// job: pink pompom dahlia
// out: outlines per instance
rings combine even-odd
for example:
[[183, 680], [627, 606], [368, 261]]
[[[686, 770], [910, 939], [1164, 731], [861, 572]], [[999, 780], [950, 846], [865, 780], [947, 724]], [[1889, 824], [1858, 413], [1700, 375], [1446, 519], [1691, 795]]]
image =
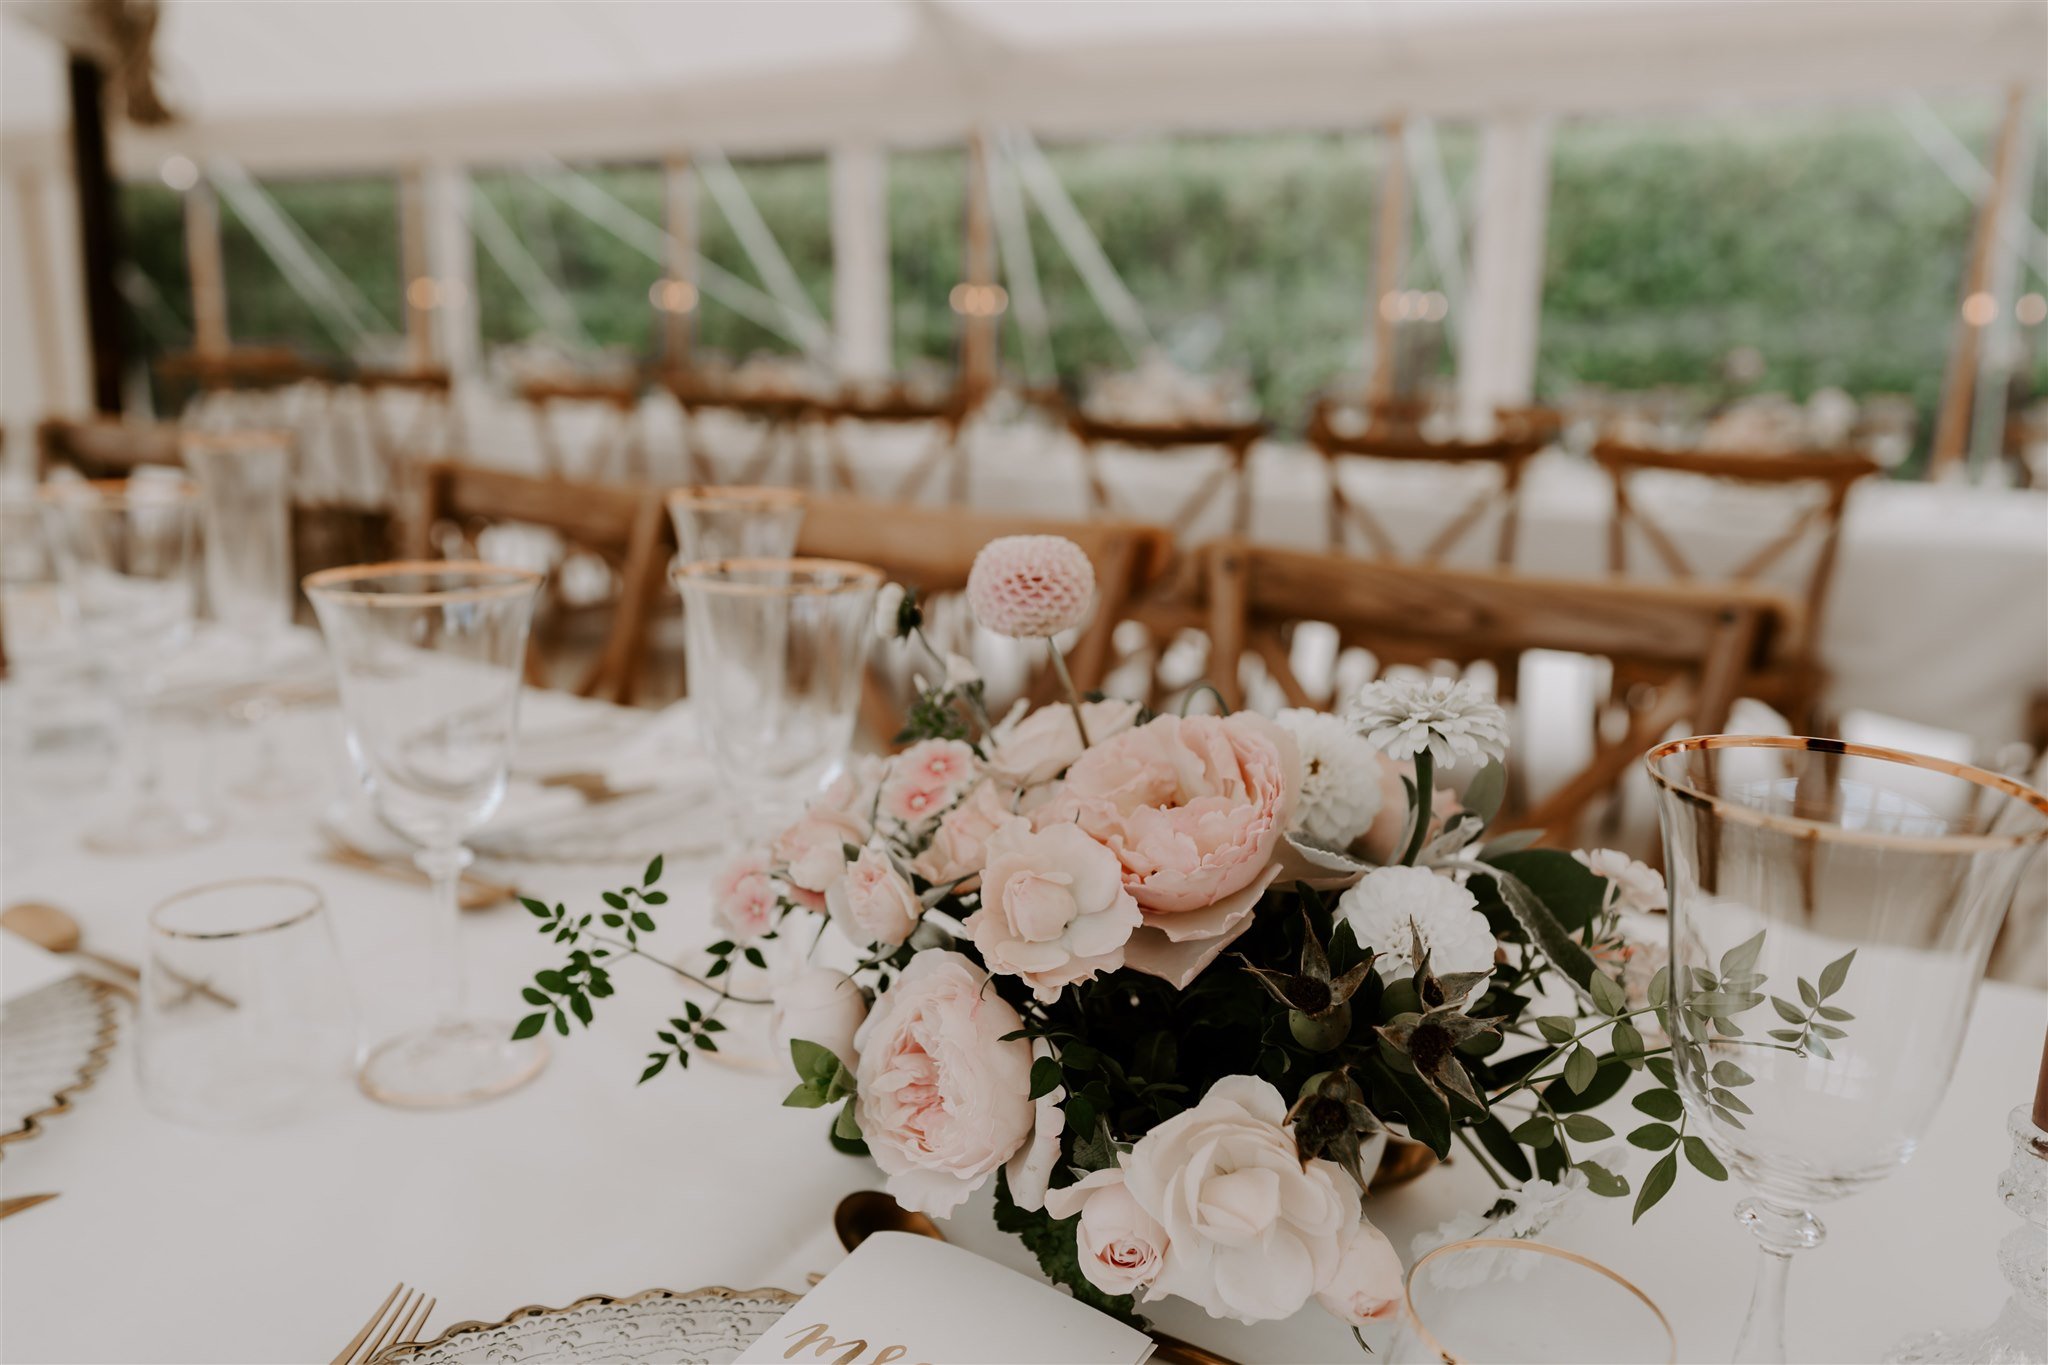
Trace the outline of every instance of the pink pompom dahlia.
[[967, 586], [968, 600], [977, 623], [998, 634], [1017, 639], [1048, 638], [1081, 623], [1095, 588], [1094, 568], [1085, 553], [1072, 541], [1060, 536], [1010, 536], [991, 541], [976, 555]]

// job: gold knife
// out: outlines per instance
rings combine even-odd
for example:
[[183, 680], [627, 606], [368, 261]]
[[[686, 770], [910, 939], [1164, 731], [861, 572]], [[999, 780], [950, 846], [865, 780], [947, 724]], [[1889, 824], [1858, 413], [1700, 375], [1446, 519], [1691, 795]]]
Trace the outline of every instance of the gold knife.
[[0, 1199], [0, 1219], [4, 1219], [24, 1210], [57, 1198], [57, 1192], [50, 1192]]

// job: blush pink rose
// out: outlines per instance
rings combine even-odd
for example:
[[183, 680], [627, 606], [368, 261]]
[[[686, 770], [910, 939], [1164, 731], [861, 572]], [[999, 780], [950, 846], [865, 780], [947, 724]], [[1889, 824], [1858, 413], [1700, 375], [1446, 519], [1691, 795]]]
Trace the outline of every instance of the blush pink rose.
[[712, 914], [714, 922], [734, 939], [743, 942], [758, 938], [774, 927], [779, 900], [776, 885], [769, 875], [770, 859], [766, 851], [754, 850], [738, 855], [718, 873], [712, 884]]
[[[1072, 711], [1064, 704], [1046, 705], [1031, 712], [1021, 699], [990, 733], [989, 768], [1018, 787], [1031, 787], [1054, 779], [1082, 755], [1083, 748]], [[1081, 704], [1081, 713], [1090, 740], [1097, 745], [1130, 729], [1141, 710], [1136, 702], [1112, 698]]]
[[959, 882], [959, 891], [973, 891], [986, 858], [986, 840], [1011, 815], [1002, 788], [995, 780], [986, 780], [975, 787], [970, 795], [943, 815], [928, 846], [911, 864], [912, 870], [935, 886]]
[[1035, 1107], [1029, 1096], [1032, 1049], [1025, 1039], [1001, 1040], [1023, 1027], [1017, 1012], [989, 987], [989, 975], [960, 953], [932, 948], [917, 954], [875, 1005], [854, 1040], [859, 1054], [857, 1117], [875, 1163], [888, 1176], [887, 1189], [906, 1209], [943, 1217], [985, 1183], [990, 1174], [1017, 1152], [1034, 1130]]
[[1328, 1282], [1317, 1291], [1318, 1302], [1329, 1312], [1351, 1326], [1358, 1327], [1393, 1317], [1400, 1307], [1404, 1293], [1405, 1278], [1402, 1263], [1388, 1237], [1362, 1216], [1342, 1241], [1339, 1264]]
[[796, 822], [774, 840], [771, 851], [776, 862], [786, 868], [789, 882], [804, 891], [824, 893], [843, 875], [847, 864], [846, 846], [864, 844], [868, 836], [863, 825], [846, 812], [823, 805], [814, 805]]
[[1227, 717], [1164, 715], [1141, 727], [1095, 745], [1069, 768], [1064, 789], [1040, 824], [1069, 819], [1119, 857], [1127, 886], [1150, 921], [1158, 917], [1204, 909], [1248, 887], [1265, 872], [1289, 823], [1300, 784], [1300, 755], [1294, 739], [1273, 721], [1243, 711]]
[[922, 915], [922, 904], [908, 881], [897, 869], [887, 849], [872, 843], [864, 846], [839, 880], [826, 892], [828, 912], [855, 943], [877, 943], [893, 947], [906, 942]]
[[1079, 1216], [1076, 1237], [1082, 1275], [1095, 1287], [1108, 1295], [1134, 1294], [1150, 1286], [1160, 1273], [1170, 1243], [1165, 1229], [1137, 1203], [1127, 1187], [1121, 1167], [1094, 1171], [1075, 1184], [1046, 1192], [1044, 1206], [1057, 1219]]
[[1056, 824], [1034, 832], [1029, 821], [1019, 818], [1001, 825], [987, 840], [980, 907], [964, 924], [988, 968], [994, 973], [1018, 976], [1041, 1004], [1055, 1003], [1064, 987], [1122, 967], [1126, 942], [1143, 920], [1137, 904], [1124, 885], [1121, 866], [1114, 854], [1074, 825]]

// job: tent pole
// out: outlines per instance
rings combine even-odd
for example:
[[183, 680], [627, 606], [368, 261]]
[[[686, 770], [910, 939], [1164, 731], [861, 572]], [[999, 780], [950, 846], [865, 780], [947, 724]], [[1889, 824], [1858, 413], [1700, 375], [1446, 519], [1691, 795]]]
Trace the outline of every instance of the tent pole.
[[1985, 293], [2005, 202], [2009, 196], [2025, 99], [2025, 88], [2016, 86], [2008, 92], [2005, 111], [1996, 141], [1991, 181], [1980, 199], [1939, 413], [1930, 456], [1929, 478], [1941, 478], [1953, 472], [1966, 452], [1982, 334], [1992, 318], [1984, 315], [1972, 320], [1974, 300]]
[[94, 60], [73, 54], [68, 63], [72, 156], [95, 410], [108, 414], [121, 411], [121, 381], [125, 355], [122, 314], [116, 279], [121, 252], [115, 185], [112, 177], [104, 105], [104, 72]]
[[830, 153], [832, 246], [833, 250], [833, 307], [837, 368], [843, 377], [874, 378], [886, 375], [891, 367], [890, 270], [886, 156], [878, 145], [864, 142], [836, 145]]
[[405, 284], [405, 313], [409, 363], [414, 370], [430, 368], [434, 361], [433, 311], [436, 289], [428, 259], [426, 187], [424, 167], [416, 163], [406, 166], [400, 176], [399, 195], [401, 266]]
[[185, 244], [194, 322], [194, 349], [201, 357], [216, 358], [225, 355], [231, 347], [225, 286], [218, 195], [210, 179], [203, 175], [183, 196]]
[[480, 357], [479, 311], [475, 269], [474, 238], [469, 214], [472, 186], [466, 167], [453, 161], [439, 161], [423, 169], [421, 182], [424, 190], [423, 248], [427, 271], [434, 281], [428, 363], [442, 363], [457, 380], [475, 375]]
[[[988, 287], [995, 283], [996, 266], [988, 176], [987, 141], [984, 131], [977, 129], [969, 135], [965, 216], [965, 247], [966, 283], [976, 287], [976, 299], [989, 297]], [[978, 309], [972, 312], [962, 312], [961, 383], [971, 404], [995, 388], [997, 370], [998, 312]]]
[[1387, 121], [1383, 131], [1385, 158], [1380, 189], [1380, 211], [1377, 232], [1373, 298], [1369, 304], [1367, 324], [1372, 341], [1372, 367], [1367, 396], [1370, 404], [1380, 404], [1393, 397], [1394, 373], [1395, 319], [1392, 301], [1401, 284], [1405, 269], [1408, 216], [1408, 192], [1403, 120], [1398, 114]]
[[684, 372], [691, 368], [694, 342], [694, 320], [699, 297], [695, 269], [698, 241], [694, 178], [688, 153], [677, 153], [664, 161], [664, 205], [667, 240], [667, 279], [688, 288], [675, 290], [671, 302], [690, 306], [663, 308], [664, 360], [668, 369]]
[[1483, 129], [1478, 170], [1478, 201], [1457, 374], [1460, 420], [1469, 430], [1487, 430], [1497, 406], [1527, 404], [1533, 396], [1539, 332], [1550, 179], [1551, 122], [1548, 116], [1501, 116], [1489, 121]]

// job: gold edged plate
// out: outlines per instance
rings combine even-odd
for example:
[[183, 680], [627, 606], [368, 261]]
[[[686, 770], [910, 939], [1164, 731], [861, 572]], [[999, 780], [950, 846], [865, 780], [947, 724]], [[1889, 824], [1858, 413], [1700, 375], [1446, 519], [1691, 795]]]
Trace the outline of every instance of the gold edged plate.
[[797, 1302], [801, 1295], [774, 1288], [738, 1290], [715, 1286], [686, 1291], [651, 1289], [629, 1296], [589, 1295], [559, 1309], [535, 1305], [516, 1309], [498, 1322], [466, 1321], [454, 1324], [430, 1341], [393, 1347], [375, 1357], [372, 1365], [557, 1365], [601, 1359], [638, 1365], [718, 1365], [731, 1361]]
[[0, 1007], [0, 1087], [6, 1098], [0, 1109], [0, 1122], [13, 1125], [0, 1133], [0, 1156], [6, 1145], [35, 1137], [43, 1131], [47, 1119], [69, 1111], [72, 1097], [90, 1087], [105, 1066], [119, 1031], [115, 988], [83, 976], [72, 976], [39, 988]]

